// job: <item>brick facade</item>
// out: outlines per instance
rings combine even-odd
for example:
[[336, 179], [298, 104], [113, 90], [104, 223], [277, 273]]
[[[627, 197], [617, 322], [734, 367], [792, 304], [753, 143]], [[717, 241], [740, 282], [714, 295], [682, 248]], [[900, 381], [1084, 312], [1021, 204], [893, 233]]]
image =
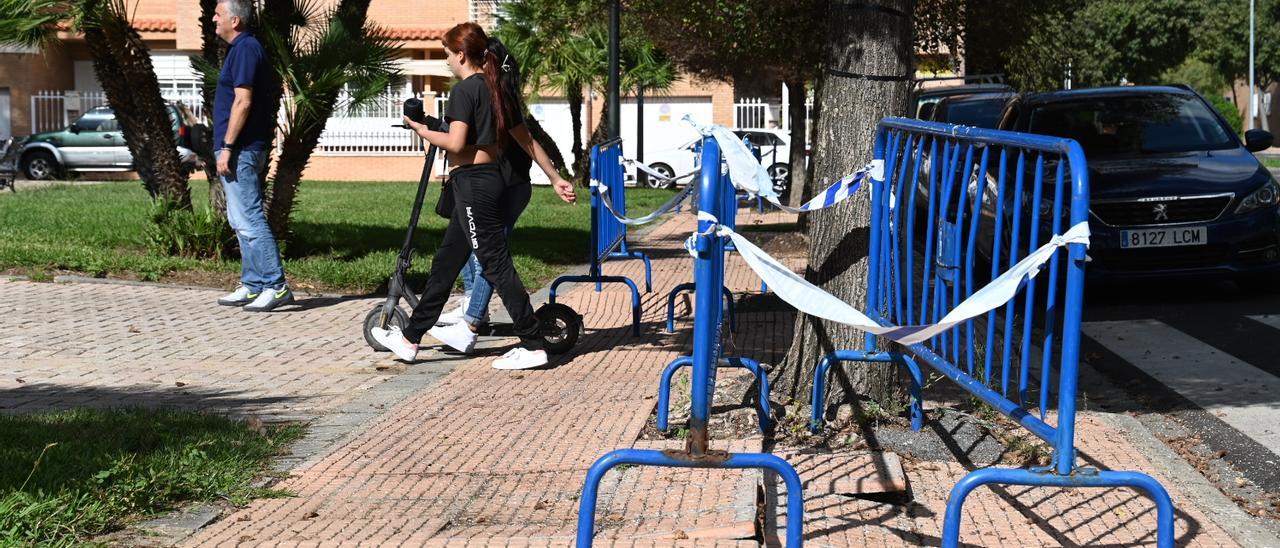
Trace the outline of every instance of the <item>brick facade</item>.
[[[79, 36], [62, 32], [63, 43], [42, 54], [0, 53], [0, 82], [9, 82], [13, 136], [27, 135], [32, 132], [31, 93], [42, 90], [76, 90], [75, 65], [91, 58]], [[412, 59], [443, 59], [444, 51], [440, 39], [447, 29], [470, 18], [470, 2], [462, 0], [373, 0], [369, 9], [369, 18], [382, 27], [389, 36], [401, 41], [406, 57]], [[154, 53], [197, 54], [201, 46], [199, 0], [138, 0], [131, 2], [134, 24]], [[315, 156], [308, 169], [306, 177], [320, 180], [387, 179], [397, 180], [414, 179], [421, 164], [420, 155], [367, 157], [351, 156]], [[733, 87], [725, 83], [692, 81], [685, 79], [660, 96], [709, 101], [712, 105], [713, 122], [725, 125], [733, 124]], [[436, 76], [411, 76], [410, 81], [415, 92], [441, 92], [447, 90], [450, 79]], [[603, 100], [589, 101], [590, 108], [583, 116], [590, 129], [602, 121]], [[662, 97], [650, 95], [649, 100], [660, 101]], [[549, 100], [559, 99], [551, 94], [543, 94]], [[594, 90], [598, 98], [604, 90]]]

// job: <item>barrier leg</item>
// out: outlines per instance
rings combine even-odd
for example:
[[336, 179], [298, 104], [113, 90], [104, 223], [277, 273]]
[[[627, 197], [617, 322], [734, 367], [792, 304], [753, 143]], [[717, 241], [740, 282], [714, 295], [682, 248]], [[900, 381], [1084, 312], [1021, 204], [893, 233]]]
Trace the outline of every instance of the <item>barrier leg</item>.
[[589, 469], [580, 502], [576, 543], [577, 548], [589, 548], [593, 544], [595, 515], [600, 481], [608, 470], [623, 464], [683, 468], [763, 469], [773, 471], [783, 479], [787, 489], [787, 508], [786, 547], [797, 548], [803, 546], [803, 493], [801, 481], [795, 469], [783, 459], [771, 454], [710, 452], [700, 457], [693, 457], [682, 451], [663, 451], [628, 449], [621, 449], [610, 452], [599, 459]]
[[675, 299], [678, 294], [685, 291], [693, 290], [695, 287], [695, 283], [690, 282], [677, 285], [669, 292], [667, 300], [667, 321], [666, 328], [668, 333], [675, 333], [674, 325], [675, 309]]
[[595, 282], [598, 288], [603, 283], [622, 283], [628, 286], [631, 292], [632, 304], [633, 336], [640, 337], [641, 308], [639, 291], [634, 281], [622, 276], [587, 276], [562, 276], [555, 279], [552, 283], [549, 290], [549, 301], [555, 304], [556, 288], [561, 284], [567, 282]]
[[[718, 367], [732, 367], [750, 370], [756, 378], [759, 386], [757, 412], [759, 429], [763, 433], [771, 423], [771, 410], [769, 404], [769, 387], [767, 374], [757, 361], [746, 358], [730, 357], [720, 361]], [[665, 432], [669, 429], [668, 423], [670, 399], [670, 384], [675, 372], [681, 368], [692, 365], [692, 356], [681, 356], [670, 363], [662, 372], [659, 389], [655, 424], [658, 430]]]
[[734, 299], [732, 293], [726, 288], [722, 286], [724, 297], [726, 301], [728, 320], [729, 320], [730, 332], [736, 333], [737, 329], [735, 307]]
[[692, 364], [692, 356], [681, 356], [670, 363], [662, 372], [659, 389], [656, 416], [656, 426], [658, 430], [665, 432], [668, 430], [669, 403], [670, 401], [670, 384], [675, 372], [682, 367], [688, 366]]
[[1128, 487], [1145, 492], [1155, 502], [1157, 510], [1157, 547], [1162, 548], [1172, 548], [1174, 544], [1174, 516], [1172, 500], [1162, 485], [1148, 475], [1136, 472], [1099, 471], [1078, 468], [1070, 475], [1058, 475], [1043, 469], [1021, 469], [987, 468], [969, 473], [954, 486], [949, 497], [945, 513], [941, 546], [945, 548], [954, 548], [958, 546], [961, 521], [961, 511], [966, 496], [979, 486], [992, 484], [1057, 487]]
[[911, 356], [898, 353], [872, 353], [854, 350], [842, 350], [827, 354], [819, 362], [816, 368], [811, 396], [811, 408], [810, 431], [817, 434], [822, 428], [825, 405], [826, 380], [831, 367], [837, 361], [883, 363], [892, 362], [900, 364], [907, 368], [912, 380], [910, 389], [911, 399], [910, 407], [912, 428], [916, 432], [922, 428], [923, 416], [922, 392], [923, 378], [919, 366]]
[[772, 424], [769, 403], [769, 387], [767, 374], [757, 361], [748, 358], [730, 357], [723, 360], [733, 367], [748, 369], [758, 381], [758, 402], [757, 409], [759, 430], [763, 433]]
[[652, 270], [650, 258], [644, 253], [631, 250], [626, 250], [624, 246], [623, 251], [609, 253], [608, 258], [620, 258], [639, 259], [643, 261], [645, 269], [645, 281], [646, 293], [652, 292]]

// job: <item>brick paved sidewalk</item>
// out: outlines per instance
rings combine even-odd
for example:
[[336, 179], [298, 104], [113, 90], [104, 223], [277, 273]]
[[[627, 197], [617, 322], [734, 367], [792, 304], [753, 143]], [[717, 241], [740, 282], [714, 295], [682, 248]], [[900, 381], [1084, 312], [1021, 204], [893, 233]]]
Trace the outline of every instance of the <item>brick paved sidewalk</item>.
[[0, 412], [25, 412], [76, 407], [165, 406], [238, 416], [256, 415], [267, 420], [303, 420], [327, 414], [404, 369], [383, 355], [370, 353], [361, 339], [360, 322], [377, 299], [316, 297], [300, 299], [301, 304], [268, 314], [256, 314], [214, 304], [221, 291], [142, 285], [90, 283], [36, 283], [0, 280]]
[[[404, 398], [322, 455], [302, 463], [281, 486], [297, 497], [257, 501], [199, 532], [189, 545], [567, 545], [572, 542], [583, 479], [590, 464], [609, 449], [662, 446], [667, 442], [636, 441], [654, 407], [659, 372], [673, 357], [690, 352], [688, 318], [677, 324], [677, 335], [662, 334], [667, 289], [691, 278], [691, 262], [680, 246], [694, 222], [686, 213], [653, 230], [637, 247], [654, 256], [654, 293], [643, 295], [643, 336], [630, 336], [630, 296], [618, 286], [597, 294], [584, 285], [565, 292], [563, 300], [585, 315], [588, 331], [575, 352], [544, 370], [505, 373], [488, 367], [503, 345], [469, 361], [423, 353], [424, 362], [405, 367], [367, 349], [357, 327], [373, 300], [319, 299], [300, 312], [257, 315], [209, 305], [217, 292], [120, 285], [0, 283], [0, 405], [9, 413], [80, 405], [162, 404], [281, 418], [312, 417], [332, 412], [404, 373], [456, 368], [449, 376]], [[599, 544], [753, 546], [759, 473], [634, 468], [610, 473], [602, 487], [598, 518]], [[1154, 544], [1152, 504], [1127, 490], [981, 489], [974, 493], [966, 506], [963, 541], [991, 546]], [[813, 546], [937, 544], [947, 491], [968, 469], [957, 462], [907, 461], [912, 503], [904, 506], [815, 491], [806, 493], [806, 536]], [[771, 363], [790, 345], [791, 314], [748, 311], [732, 344], [738, 354]], [[1080, 452], [1100, 463], [1160, 474], [1109, 422], [1085, 415], [1078, 429]], [[1211, 546], [1235, 543], [1168, 481], [1178, 507], [1178, 545]], [[736, 293], [758, 291], [759, 281], [735, 255], [727, 264], [726, 283]], [[784, 494], [770, 482], [762, 489], [766, 522], [774, 523]], [[608, 263], [607, 273], [642, 277], [639, 261]], [[759, 439], [717, 445], [737, 451], [759, 447]], [[784, 222], [787, 216], [769, 214], [768, 222]], [[740, 224], [757, 216], [744, 212]]]
[[[569, 545], [574, 534], [578, 500], [587, 467], [607, 450], [655, 444], [636, 441], [653, 408], [659, 371], [673, 358], [688, 351], [688, 321], [672, 336], [662, 334], [666, 288], [690, 279], [690, 260], [678, 247], [693, 223], [683, 214], [653, 231], [638, 247], [654, 256], [655, 293], [644, 295], [644, 330], [639, 340], [629, 335], [628, 293], [618, 288], [599, 293], [577, 286], [562, 299], [586, 315], [587, 332], [575, 353], [546, 370], [507, 373], [489, 368], [492, 354], [463, 363], [446, 379], [410, 397], [323, 459], [300, 469], [282, 487], [298, 494], [296, 498], [258, 501], [205, 530], [190, 542], [194, 545]], [[599, 544], [636, 546], [683, 544], [757, 545], [740, 531], [743, 483], [759, 481], [758, 476], [721, 471], [631, 469], [611, 472], [602, 489], [598, 517]], [[968, 503], [964, 540], [988, 545], [1153, 544], [1153, 509], [1147, 501], [1125, 490], [1063, 490], [1012, 488], [976, 492]], [[808, 493], [806, 531], [815, 546], [937, 544], [946, 493], [967, 469], [953, 462], [914, 462], [907, 469], [915, 504], [907, 507], [815, 492]], [[736, 342], [741, 354], [775, 360], [790, 342], [788, 319], [766, 314], [745, 318]], [[1134, 462], [1135, 469], [1151, 472], [1151, 466], [1103, 422], [1085, 418], [1080, 427], [1081, 451], [1106, 463]], [[1179, 545], [1233, 545], [1229, 537], [1177, 493]], [[737, 258], [729, 261], [727, 283], [734, 292], [757, 291], [759, 282]], [[609, 274], [643, 275], [638, 261], [608, 264]], [[698, 532], [739, 538], [696, 538]], [[750, 448], [749, 440], [728, 446], [740, 450]]]

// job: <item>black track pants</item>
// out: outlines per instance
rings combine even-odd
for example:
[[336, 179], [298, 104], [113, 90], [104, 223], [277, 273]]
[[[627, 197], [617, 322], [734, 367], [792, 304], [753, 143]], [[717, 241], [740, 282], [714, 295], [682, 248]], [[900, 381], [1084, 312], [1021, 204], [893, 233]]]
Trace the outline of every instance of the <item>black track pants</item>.
[[530, 200], [531, 188], [528, 184], [506, 185], [496, 164], [480, 164], [456, 168], [451, 172], [449, 184], [454, 185], [455, 208], [441, 244], [435, 253], [425, 289], [402, 334], [410, 341], [418, 344], [422, 337], [437, 321], [459, 274], [473, 250], [483, 268], [482, 275], [495, 289], [513, 320], [513, 329], [527, 348], [541, 345], [538, 321], [534, 314], [527, 291], [516, 273], [508, 246], [506, 227], [513, 225]]

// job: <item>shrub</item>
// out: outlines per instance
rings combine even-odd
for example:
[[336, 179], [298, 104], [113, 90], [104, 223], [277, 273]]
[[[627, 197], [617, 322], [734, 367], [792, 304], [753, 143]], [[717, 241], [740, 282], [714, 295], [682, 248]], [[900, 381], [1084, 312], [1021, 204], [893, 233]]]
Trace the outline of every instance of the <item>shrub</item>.
[[147, 227], [144, 236], [147, 247], [155, 254], [193, 258], [208, 258], [212, 259], [225, 258], [233, 249], [234, 233], [226, 221], [212, 209], [205, 209], [198, 211], [183, 209], [170, 200], [159, 200], [153, 205], [150, 215], [151, 224]]

